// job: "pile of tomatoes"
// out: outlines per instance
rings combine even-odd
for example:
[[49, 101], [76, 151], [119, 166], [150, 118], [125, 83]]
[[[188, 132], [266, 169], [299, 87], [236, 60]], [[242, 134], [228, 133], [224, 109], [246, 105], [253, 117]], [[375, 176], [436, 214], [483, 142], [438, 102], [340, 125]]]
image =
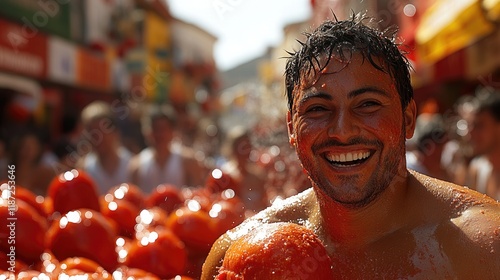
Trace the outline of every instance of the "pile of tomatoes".
[[245, 217], [245, 210], [242, 202], [231, 188], [225, 177], [215, 179], [211, 176], [204, 187], [180, 189], [171, 185], [160, 185], [150, 194], [143, 193], [138, 186], [125, 183], [114, 187], [105, 195], [98, 195], [96, 186], [87, 174], [79, 170], [70, 170], [54, 178], [45, 197], [37, 196], [21, 186], [13, 187], [4, 182], [0, 187], [0, 275], [8, 276], [14, 273], [17, 279], [31, 279], [36, 276], [40, 279], [69, 279], [73, 276], [85, 276], [89, 279], [195, 279], [200, 277], [202, 265], [212, 245], [220, 235], [242, 222]]

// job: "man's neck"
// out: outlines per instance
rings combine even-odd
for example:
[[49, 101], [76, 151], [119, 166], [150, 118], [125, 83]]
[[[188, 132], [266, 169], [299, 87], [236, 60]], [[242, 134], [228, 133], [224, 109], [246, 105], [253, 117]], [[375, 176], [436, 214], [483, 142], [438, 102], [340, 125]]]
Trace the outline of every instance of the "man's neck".
[[119, 153], [119, 149], [120, 148], [116, 147], [111, 149], [105, 154], [98, 154], [99, 161], [101, 166], [106, 173], [109, 174], [113, 174], [118, 166], [119, 161], [120, 161]]
[[361, 208], [355, 209], [347, 207], [334, 201], [321, 191], [315, 188], [316, 195], [318, 198], [320, 210], [322, 214], [324, 235], [334, 244], [340, 244], [354, 249], [363, 247], [399, 229], [405, 225], [406, 216], [405, 203], [407, 195], [408, 177], [408, 173], [405, 174], [403, 180], [392, 180], [397, 181], [380, 194], [381, 195], [368, 205]]
[[157, 163], [161, 166], [163, 166], [171, 154], [171, 150], [170, 150], [169, 146], [164, 145], [162, 146], [155, 147], [155, 154], [154, 156]]

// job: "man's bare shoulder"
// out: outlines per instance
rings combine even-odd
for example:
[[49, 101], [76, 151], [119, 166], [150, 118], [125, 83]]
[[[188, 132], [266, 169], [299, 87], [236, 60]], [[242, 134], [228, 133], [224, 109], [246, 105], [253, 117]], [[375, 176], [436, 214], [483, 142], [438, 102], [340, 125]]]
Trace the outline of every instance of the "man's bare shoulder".
[[202, 279], [212, 279], [216, 276], [225, 254], [227, 250], [232, 243], [251, 231], [265, 224], [280, 222], [291, 222], [311, 227], [310, 222], [311, 213], [316, 206], [314, 190], [313, 192], [312, 188], [286, 199], [276, 201], [269, 207], [244, 221], [243, 223], [221, 236], [214, 244], [203, 266], [203, 270]]
[[479, 270], [486, 267], [490, 268], [495, 267], [496, 271], [500, 271], [500, 202], [469, 188], [438, 180], [414, 172], [415, 178], [422, 184], [432, 197], [426, 201], [421, 201], [426, 217], [434, 217], [435, 220], [428, 218], [429, 224], [437, 222], [436, 237], [444, 250], [453, 263], [457, 264], [458, 270], [464, 270], [472, 275], [475, 271], [475, 266]]

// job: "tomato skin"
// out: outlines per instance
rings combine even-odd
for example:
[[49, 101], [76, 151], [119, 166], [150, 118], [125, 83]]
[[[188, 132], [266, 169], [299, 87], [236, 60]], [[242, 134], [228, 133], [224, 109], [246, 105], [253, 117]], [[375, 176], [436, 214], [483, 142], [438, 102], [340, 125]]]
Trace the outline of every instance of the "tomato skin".
[[114, 273], [116, 273], [122, 277], [116, 277], [119, 279], [126, 279], [145, 280], [160, 280], [160, 278], [152, 273], [146, 271], [138, 268], [131, 268], [126, 266], [122, 266], [117, 269], [116, 269]]
[[65, 172], [55, 177], [51, 182], [48, 188], [48, 196], [52, 203], [52, 208], [54, 212], [59, 212], [60, 214], [64, 214], [70, 211], [85, 208], [99, 212], [100, 208], [99, 197], [96, 185], [90, 177], [84, 171], [73, 169], [73, 170]]
[[219, 169], [215, 169], [208, 175], [205, 182], [204, 187], [211, 192], [216, 193], [220, 192], [227, 189], [232, 189], [236, 191], [238, 191], [239, 190], [237, 181], [230, 175], [228, 173], [224, 172]]
[[190, 210], [187, 206], [183, 206], [169, 215], [167, 222], [167, 227], [173, 231], [175, 235], [179, 237], [186, 245], [189, 251], [193, 253], [204, 255], [208, 254], [209, 251], [215, 241], [218, 237], [217, 227], [214, 221], [207, 212], [201, 209], [197, 211]]
[[99, 212], [89, 209], [78, 209], [80, 210], [70, 211], [57, 220], [53, 222], [47, 234], [47, 246], [58, 259], [64, 259], [74, 257], [80, 257], [87, 258], [97, 263], [107, 270], [112, 271], [117, 267], [118, 261], [118, 257], [115, 248], [117, 236], [116, 232], [110, 222]]
[[271, 280], [292, 279], [314, 280], [319, 279], [335, 279], [332, 270], [332, 262], [322, 242], [312, 231], [298, 224], [278, 222], [278, 223], [265, 224], [251, 231], [231, 244], [227, 251], [216, 280], [233, 279], [267, 279]]
[[104, 216], [113, 221], [116, 225], [120, 236], [132, 238], [135, 234], [136, 217], [139, 215], [140, 211], [136, 206], [129, 201], [120, 199], [114, 199], [110, 201], [106, 201], [106, 198], [101, 198], [101, 212]]
[[153, 232], [143, 232], [141, 237], [138, 233], [137, 238], [130, 248], [124, 264], [131, 268], [136, 268], [153, 273], [163, 279], [172, 277], [185, 271], [187, 260], [187, 252], [183, 242], [169, 230], [164, 229]]
[[142, 209], [146, 207], [146, 196], [142, 190], [136, 185], [129, 183], [123, 183], [112, 188], [108, 192], [108, 194], [112, 195], [114, 200], [124, 200], [129, 202], [137, 208]]
[[156, 231], [168, 228], [167, 221], [168, 223], [168, 215], [162, 208], [158, 207], [154, 207], [141, 210], [139, 214], [136, 218], [136, 235], [141, 233], [143, 230], [150, 231]]
[[[38, 196], [30, 190], [22, 186], [18, 185], [14, 187], [10, 186], [7, 181], [3, 181], [5, 182], [0, 183], [0, 192], [4, 199], [10, 196], [15, 197], [16, 200], [22, 200], [27, 203], [31, 206], [43, 217], [48, 217], [48, 214], [45, 208], [44, 204], [44, 200], [45, 200], [43, 196]], [[3, 194], [6, 190], [5, 195]]]
[[96, 273], [94, 272], [102, 273], [104, 270], [98, 263], [94, 261], [87, 258], [79, 257], [70, 257], [60, 261], [60, 267], [61, 271], [65, 271], [78, 270], [87, 273]]
[[229, 199], [219, 199], [213, 202], [212, 206], [209, 212], [209, 214], [214, 220], [216, 227], [216, 231], [218, 236], [222, 235], [227, 231], [235, 227], [241, 223], [245, 220], [245, 206], [238, 197], [234, 197]]
[[46, 250], [45, 238], [48, 227], [48, 223], [45, 217], [43, 217], [29, 204], [22, 200], [15, 200], [16, 211], [12, 212], [7, 200], [0, 199], [0, 250], [7, 254], [11, 252], [11, 246], [15, 246], [15, 251], [16, 259], [20, 260], [29, 265], [40, 261], [40, 255]]
[[184, 198], [181, 192], [176, 186], [168, 184], [164, 184], [156, 187], [151, 193], [148, 197], [146, 201], [146, 205], [148, 208], [155, 207], [159, 207], [164, 210], [168, 214], [169, 214], [183, 205], [184, 201]]
[[[11, 263], [8, 262], [11, 260], [9, 256], [8, 257], [6, 252], [0, 251], [0, 272], [4, 272], [3, 271], [7, 272], [11, 266]], [[24, 271], [29, 269], [28, 265], [22, 261], [18, 259], [15, 259], [13, 264], [14, 264], [16, 272]]]

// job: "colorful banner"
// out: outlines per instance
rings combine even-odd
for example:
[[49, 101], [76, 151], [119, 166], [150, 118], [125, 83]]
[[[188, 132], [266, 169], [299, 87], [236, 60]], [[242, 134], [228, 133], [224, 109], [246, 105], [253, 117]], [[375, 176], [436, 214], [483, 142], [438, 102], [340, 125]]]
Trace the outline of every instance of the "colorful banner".
[[479, 0], [439, 0], [424, 13], [416, 33], [416, 39], [418, 54], [418, 59], [428, 62], [435, 62], [459, 50], [472, 44], [493, 31], [495, 27], [493, 23], [487, 20], [484, 14], [486, 7], [481, 6], [483, 1]]
[[79, 49], [77, 53], [77, 62], [76, 66], [77, 80], [77, 84], [86, 88], [98, 90], [107, 91], [111, 90], [111, 81], [109, 64], [107, 60], [101, 55], [92, 52], [85, 49]]
[[26, 26], [22, 26], [0, 18], [0, 70], [5, 70], [37, 78], [42, 78], [46, 77], [47, 71], [47, 38], [42, 33], [31, 29]]
[[37, 33], [41, 31], [46, 32], [70, 39], [71, 37], [71, 15], [70, 17], [71, 6], [73, 1], [67, 0], [41, 0], [37, 1], [1, 0], [0, 3], [0, 14], [6, 17], [16, 21], [32, 33]]
[[75, 45], [57, 37], [50, 37], [48, 41], [48, 75], [51, 80], [65, 84], [71, 85], [75, 84], [77, 76], [76, 67], [77, 52], [77, 48]]

